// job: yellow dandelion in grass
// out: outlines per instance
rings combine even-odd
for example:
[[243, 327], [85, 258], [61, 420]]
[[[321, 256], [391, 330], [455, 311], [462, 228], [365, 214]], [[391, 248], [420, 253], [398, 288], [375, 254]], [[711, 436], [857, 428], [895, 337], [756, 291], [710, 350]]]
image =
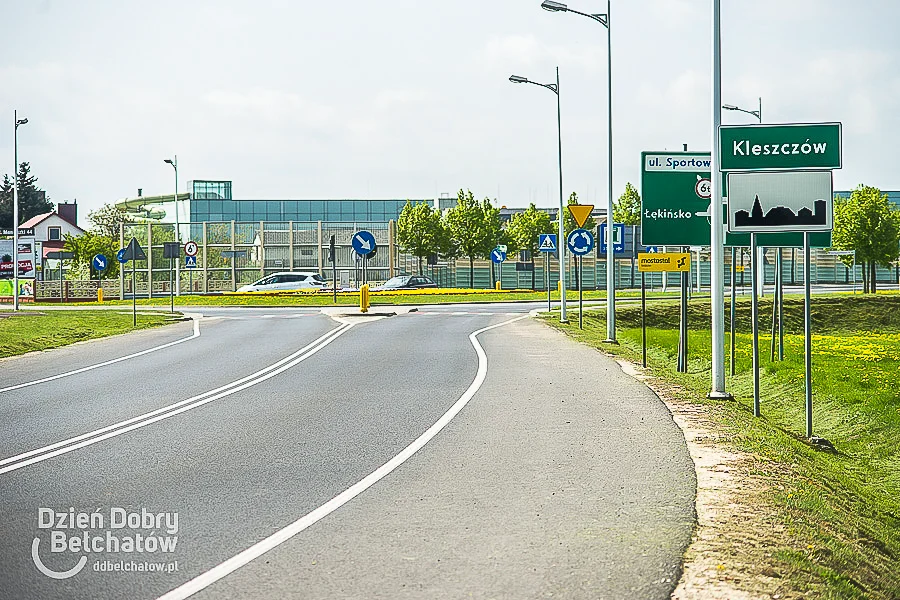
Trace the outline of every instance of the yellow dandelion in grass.
[[719, 571], [723, 571], [725, 569], [724, 565], [720, 564], [715, 568]]

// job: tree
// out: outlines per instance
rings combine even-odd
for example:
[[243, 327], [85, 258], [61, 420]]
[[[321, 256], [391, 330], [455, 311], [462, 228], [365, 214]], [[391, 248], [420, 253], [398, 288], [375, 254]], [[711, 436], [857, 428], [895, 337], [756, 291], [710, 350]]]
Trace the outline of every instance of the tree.
[[[565, 238], [567, 239], [569, 234], [579, 226], [576, 223], [570, 212], [567, 208], [564, 212], [564, 224]], [[594, 232], [597, 226], [595, 220], [590, 215], [581, 228]], [[568, 205], [579, 204], [576, 192], [572, 192], [567, 203]], [[564, 244], [566, 239], [559, 241], [560, 244]], [[558, 228], [558, 221], [555, 221], [557, 230]]]
[[[37, 187], [37, 178], [30, 173], [30, 166], [28, 162], [22, 162], [17, 173], [18, 185], [19, 221], [18, 225], [37, 215], [53, 211], [53, 205], [45, 191]], [[0, 228], [12, 228], [13, 216], [14, 186], [8, 175], [4, 175], [2, 186], [0, 186]]]
[[399, 216], [397, 223], [397, 232], [398, 244], [401, 250], [418, 258], [418, 271], [420, 275], [423, 270], [422, 260], [432, 254], [439, 253], [446, 249], [446, 231], [439, 211], [433, 209], [429, 203], [421, 203], [413, 204], [407, 201]]
[[491, 206], [490, 201], [486, 199], [481, 203], [475, 200], [471, 190], [464, 193], [461, 188], [458, 193], [457, 204], [447, 211], [445, 218], [446, 225], [451, 237], [454, 256], [463, 256], [469, 258], [470, 274], [470, 288], [474, 286], [474, 259], [479, 258], [486, 258], [499, 241], [502, 234], [499, 218], [499, 210]]
[[89, 213], [88, 218], [93, 224], [92, 230], [100, 234], [118, 241], [120, 238], [120, 228], [122, 224], [128, 225], [134, 222], [131, 216], [127, 213], [111, 204], [106, 204], [100, 208]]
[[92, 258], [98, 254], [104, 254], [108, 260], [108, 267], [103, 273], [103, 278], [114, 278], [118, 276], [119, 264], [115, 257], [119, 247], [118, 238], [114, 239], [95, 231], [87, 231], [78, 237], [66, 234], [64, 247], [66, 251], [73, 252], [75, 256], [72, 260], [73, 267], [68, 274], [70, 278], [79, 279], [90, 279], [93, 271], [91, 264]]
[[506, 230], [517, 250], [524, 250], [529, 252], [532, 269], [532, 289], [535, 289], [534, 255], [538, 252], [539, 235], [543, 233], [552, 233], [552, 226], [549, 215], [544, 211], [537, 209], [533, 202], [525, 211], [513, 215]]
[[628, 181], [624, 192], [615, 203], [613, 209], [613, 219], [614, 223], [621, 223], [627, 225], [639, 225], [641, 218], [641, 199], [639, 194], [632, 184]]
[[850, 198], [835, 198], [833, 244], [835, 248], [842, 250], [854, 250], [856, 261], [863, 266], [864, 293], [876, 293], [876, 284], [875, 277], [877, 265], [889, 266], [891, 262], [897, 259], [900, 247], [900, 213], [879, 189], [861, 184], [851, 194]]

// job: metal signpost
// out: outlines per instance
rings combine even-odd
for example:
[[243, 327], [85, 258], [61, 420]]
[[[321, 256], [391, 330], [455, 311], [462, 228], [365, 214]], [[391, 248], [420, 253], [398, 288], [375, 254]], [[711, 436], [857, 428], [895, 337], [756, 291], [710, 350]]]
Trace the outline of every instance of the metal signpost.
[[92, 259], [91, 264], [94, 269], [98, 274], [98, 280], [100, 279], [101, 275], [108, 267], [109, 263], [108, 259], [105, 255], [101, 254], [96, 254]]
[[[646, 352], [646, 295], [645, 272], [661, 272], [666, 273], [670, 271], [689, 272], [691, 267], [691, 253], [658, 253], [656, 248], [648, 248], [648, 252], [638, 254], [638, 268], [641, 274], [641, 299], [642, 321], [642, 366], [647, 367]], [[686, 367], [687, 356], [686, 351], [687, 345], [680, 340], [682, 335], [686, 341], [686, 319], [684, 313], [686, 306], [683, 299], [678, 358], [678, 369], [681, 373], [682, 365]]]
[[135, 263], [138, 260], [146, 260], [147, 256], [141, 247], [136, 238], [132, 238], [128, 245], [117, 253], [117, 257], [120, 263], [131, 261], [132, 265], [132, 288], [133, 310], [133, 326], [136, 326], [136, 286]]
[[[616, 343], [615, 334], [615, 320], [614, 309], [615, 297], [613, 281], [609, 276], [613, 273], [613, 267], [611, 263], [607, 265], [607, 338], [606, 343]], [[573, 204], [567, 207], [578, 228], [582, 228], [593, 211], [595, 205], [589, 204]], [[580, 287], [580, 276], [578, 273], [578, 262], [576, 257], [576, 277], [578, 278]], [[571, 246], [568, 242], [572, 237], [573, 230], [567, 238], [567, 245], [571, 250]], [[579, 286], [579, 310], [581, 311], [581, 291]], [[582, 320], [581, 313], [579, 315], [579, 325], [581, 328]], [[593, 248], [593, 236], [591, 235], [591, 244]], [[607, 261], [610, 262], [610, 256], [607, 256]], [[609, 214], [608, 219], [613, 218]]]
[[336, 251], [335, 236], [333, 233], [330, 237], [328, 258], [332, 265], [333, 283], [333, 301], [336, 305], [337, 299], [337, 287], [336, 264]]
[[[494, 265], [500, 265], [502, 269], [502, 263], [506, 260], [507, 256], [506, 251], [504, 246], [498, 246], [493, 249], [490, 255], [491, 263], [491, 276], [492, 280], [494, 280]], [[495, 281], [492, 282], [492, 287], [495, 287]]]
[[[364, 258], [369, 254], [375, 251], [377, 247], [377, 243], [373, 234], [366, 230], [360, 230], [353, 235], [351, 241], [352, 246], [358, 255]], [[363, 282], [367, 284], [367, 262], [363, 260]]]
[[189, 287], [192, 294], [193, 292], [193, 271], [197, 266], [197, 260], [196, 258], [199, 251], [199, 245], [194, 241], [190, 240], [184, 244], [185, 263], [185, 267], [189, 272]]
[[176, 259], [180, 261], [181, 253], [181, 244], [178, 242], [164, 242], [163, 249], [163, 257], [170, 259], [170, 280], [169, 284], [170, 292], [170, 312], [174, 313], [174, 294], [175, 290], [173, 281]]
[[[758, 125], [720, 127], [722, 171], [746, 171], [728, 173], [727, 220], [729, 232], [750, 232], [754, 274], [758, 267], [755, 254], [758, 233], [789, 232], [802, 234], [804, 257], [804, 331], [806, 428], [807, 437], [815, 441], [812, 432], [811, 333], [811, 292], [810, 263], [813, 232], [830, 232], [833, 227], [833, 190], [831, 169], [841, 168], [841, 123], [822, 123], [816, 124]], [[754, 415], [760, 415], [758, 336], [758, 304], [756, 294], [756, 276], [751, 283], [753, 290], [752, 306], [754, 401]], [[781, 314], [782, 308], [773, 308], [772, 355], [774, 351], [776, 310]], [[775, 300], [779, 303], [781, 292], [776, 288]]]
[[[626, 250], [625, 237], [625, 224], [613, 224], [614, 231], [613, 232], [613, 248], [614, 254], [624, 254]], [[607, 236], [606, 232], [607, 224], [604, 222], [599, 225], [600, 251], [601, 254], [607, 254]]]
[[576, 274], [579, 297], [579, 328], [583, 329], [583, 295], [582, 276], [583, 256], [589, 253], [593, 250], [595, 241], [594, 237], [590, 231], [580, 228], [572, 231], [567, 238], [567, 246], [576, 258]]
[[[65, 287], [63, 279], [63, 260], [70, 260], [75, 258], [75, 253], [67, 251], [53, 251], [46, 254], [46, 258], [59, 260], [60, 290], [60, 302], [67, 301], [67, 296], [64, 301], [64, 293]], [[13, 267], [17, 270], [18, 264]]]
[[557, 238], [556, 234], [539, 234], [539, 248], [540, 252], [544, 253], [545, 259], [545, 274], [547, 286], [548, 298], [548, 312], [551, 311], [551, 292], [550, 261], [550, 254], [557, 252]]

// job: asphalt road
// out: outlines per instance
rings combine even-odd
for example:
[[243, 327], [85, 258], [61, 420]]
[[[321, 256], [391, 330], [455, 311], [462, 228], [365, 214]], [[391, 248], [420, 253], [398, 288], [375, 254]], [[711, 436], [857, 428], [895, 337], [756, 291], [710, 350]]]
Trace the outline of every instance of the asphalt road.
[[[197, 309], [196, 321], [3, 361], [0, 399], [0, 598], [183, 598], [194, 592], [196, 598], [523, 598], [666, 598], [674, 587], [693, 526], [694, 475], [684, 440], [662, 403], [608, 359], [525, 317], [528, 305], [430, 307], [388, 318], [332, 318], [309, 309]], [[55, 575], [83, 564], [80, 571], [65, 578]]]

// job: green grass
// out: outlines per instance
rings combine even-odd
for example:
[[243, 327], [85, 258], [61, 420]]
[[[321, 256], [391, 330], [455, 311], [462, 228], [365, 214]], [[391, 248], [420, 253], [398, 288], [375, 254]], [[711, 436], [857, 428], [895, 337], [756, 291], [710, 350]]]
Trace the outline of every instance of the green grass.
[[[687, 398], [702, 406], [735, 448], [759, 459], [758, 474], [767, 484], [766, 502], [783, 528], [776, 546], [746, 560], [767, 563], [785, 578], [782, 590], [824, 598], [900, 598], [900, 384], [900, 296], [814, 296], [813, 300], [813, 433], [832, 442], [838, 453], [818, 451], [805, 441], [802, 298], [786, 297], [785, 361], [769, 361], [771, 302], [763, 302], [760, 310], [761, 418], [752, 417], [750, 300], [740, 300], [737, 307], [736, 375], [727, 377], [727, 389], [736, 396], [734, 402], [709, 401], [704, 397], [710, 388], [710, 360], [709, 302], [691, 302], [688, 374], [675, 373], [678, 304], [659, 301], [648, 306], [648, 361], [653, 375], [680, 385]], [[641, 340], [639, 307], [622, 306], [617, 310], [620, 346], [602, 344], [606, 332], [603, 314], [585, 314], [585, 329], [579, 332], [575, 318], [569, 326], [547, 321], [586, 343], [640, 363]], [[730, 341], [726, 333], [726, 358]]]
[[0, 320], [0, 358], [54, 348], [80, 341], [108, 336], [158, 326], [172, 321], [172, 315], [137, 315], [137, 327], [132, 327], [132, 313], [123, 314], [113, 311], [60, 310], [43, 313], [34, 311], [25, 311], [11, 315], [5, 312]]
[[[336, 305], [331, 294], [288, 294], [185, 295], [175, 298], [175, 306], [359, 306], [359, 293], [339, 293]], [[475, 293], [447, 294], [402, 294], [382, 295], [376, 292], [370, 295], [371, 305], [403, 305], [446, 304], [480, 302], [545, 302], [547, 298], [546, 292], [516, 291], [486, 293], [482, 292]], [[169, 306], [170, 298], [138, 298], [137, 306]], [[595, 290], [585, 291], [583, 295], [585, 300], [601, 300], [606, 298], [605, 291]], [[132, 305], [131, 299], [105, 301], [103, 305]], [[627, 298], [639, 298], [639, 292], [633, 291], [619, 292], [616, 297]], [[673, 297], [673, 293], [649, 292], [648, 297]], [[577, 300], [577, 292], [570, 290], [566, 292], [568, 301]], [[95, 302], [69, 303], [73, 306], [97, 306]], [[558, 302], [560, 294], [553, 292], [552, 296], [553, 302]]]

